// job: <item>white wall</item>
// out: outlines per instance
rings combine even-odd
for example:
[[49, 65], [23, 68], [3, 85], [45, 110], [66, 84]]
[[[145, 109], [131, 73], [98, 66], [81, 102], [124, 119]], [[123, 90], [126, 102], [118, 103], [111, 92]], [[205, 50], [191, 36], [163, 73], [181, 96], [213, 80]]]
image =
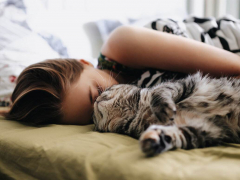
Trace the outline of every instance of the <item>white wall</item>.
[[169, 17], [182, 18], [186, 16], [186, 0], [111, 0], [24, 0], [28, 7], [28, 21], [36, 32], [43, 31], [51, 32], [61, 37], [66, 45], [68, 46], [70, 56], [74, 58], [96, 57], [96, 51], [100, 51], [101, 44], [98, 40], [97, 48], [92, 51], [91, 43], [88, 37], [87, 37], [83, 28], [83, 24], [102, 19], [117, 19], [123, 22], [127, 22], [127, 18], [139, 18], [147, 16], [152, 16], [156, 15]]
[[201, 17], [211, 17], [220, 18], [225, 15], [228, 14], [229, 14], [236, 18], [240, 18], [240, 0], [187, 0], [188, 8], [188, 12], [189, 14], [193, 14]]
[[240, 0], [227, 0], [226, 12], [229, 14], [233, 15], [235, 18], [240, 18]]

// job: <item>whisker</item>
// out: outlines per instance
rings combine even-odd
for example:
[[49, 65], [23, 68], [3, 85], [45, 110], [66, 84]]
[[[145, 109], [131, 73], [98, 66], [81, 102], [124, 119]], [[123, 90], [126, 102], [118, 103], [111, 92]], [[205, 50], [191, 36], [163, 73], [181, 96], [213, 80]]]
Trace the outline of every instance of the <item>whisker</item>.
[[101, 85], [98, 83], [99, 82], [94, 79], [90, 79], [97, 82], [96, 83], [98, 84], [99, 87]]
[[91, 79], [97, 83], [98, 87], [97, 89], [100, 90], [101, 94], [103, 91], [102, 89], [104, 88], [99, 84], [99, 82], [94, 79]]
[[109, 75], [110, 75], [109, 78], [109, 82], [108, 80], [109, 84], [107, 86], [109, 87], [111, 84], [110, 85], [111, 79], [112, 78], [114, 77], [111, 75], [112, 71], [111, 69]]
[[119, 71], [117, 75], [116, 75], [114, 79], [115, 79], [120, 75], [121, 71]]
[[96, 71], [102, 78], [105, 82], [106, 81], [100, 73]]
[[[101, 93], [106, 90], [101, 86], [98, 86], [102, 88], [100, 89]], [[104, 70], [102, 65], [101, 70]]]

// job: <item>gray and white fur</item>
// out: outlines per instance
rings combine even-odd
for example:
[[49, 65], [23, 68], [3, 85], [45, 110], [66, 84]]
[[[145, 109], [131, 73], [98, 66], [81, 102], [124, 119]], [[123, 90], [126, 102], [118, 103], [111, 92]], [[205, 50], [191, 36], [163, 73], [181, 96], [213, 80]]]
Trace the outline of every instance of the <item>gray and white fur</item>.
[[95, 129], [102, 132], [112, 132], [129, 135], [135, 138], [139, 138], [141, 148], [144, 153], [149, 156], [155, 155], [169, 150], [178, 148], [187, 149], [200, 148], [221, 145], [225, 143], [240, 143], [240, 127], [240, 80], [238, 79], [223, 77], [218, 79], [202, 76], [199, 72], [193, 75], [190, 75], [186, 78], [173, 82], [169, 81], [155, 86], [151, 88], [139, 88], [133, 85], [114, 85], [103, 92], [97, 99], [94, 105], [94, 117]]

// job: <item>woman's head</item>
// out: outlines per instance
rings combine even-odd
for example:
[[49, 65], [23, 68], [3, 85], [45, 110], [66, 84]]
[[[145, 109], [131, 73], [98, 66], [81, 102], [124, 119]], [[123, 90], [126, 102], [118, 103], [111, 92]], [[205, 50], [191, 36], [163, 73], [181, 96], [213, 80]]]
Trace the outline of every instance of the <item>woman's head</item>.
[[[10, 110], [6, 115], [7, 119], [19, 121], [34, 124], [64, 123], [65, 124], [89, 124], [90, 122], [92, 111], [92, 105], [95, 98], [99, 95], [98, 88], [102, 88], [103, 89], [107, 87], [106, 80], [108, 74], [100, 70], [94, 68], [91, 63], [83, 60], [67, 59], [53, 59], [34, 64], [28, 67], [22, 72], [18, 78], [16, 86], [12, 96], [12, 106]], [[113, 79], [108, 85], [116, 84]]]
[[35, 124], [56, 123], [62, 120], [63, 114], [61, 104], [65, 93], [71, 84], [75, 82], [79, 77], [83, 69], [83, 65], [74, 59], [53, 59], [34, 64], [28, 67], [22, 72], [18, 78], [16, 86], [12, 95], [12, 106], [9, 112], [6, 116], [7, 119], [15, 120]]
[[107, 71], [95, 69], [88, 61], [80, 60], [84, 67], [84, 69], [81, 74], [79, 79], [75, 82], [71, 84], [70, 88], [66, 92], [62, 104], [62, 108], [64, 115], [63, 119], [62, 119], [61, 123], [68, 124], [75, 124], [84, 125], [92, 123], [93, 109], [94, 103], [97, 98], [103, 90], [104, 90], [108, 87], [118, 83]]

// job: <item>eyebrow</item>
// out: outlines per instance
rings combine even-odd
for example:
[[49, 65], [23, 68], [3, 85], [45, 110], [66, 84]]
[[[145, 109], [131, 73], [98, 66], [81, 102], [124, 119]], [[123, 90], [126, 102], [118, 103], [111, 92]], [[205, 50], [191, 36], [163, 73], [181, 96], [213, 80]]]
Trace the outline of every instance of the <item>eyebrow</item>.
[[91, 103], [93, 103], [92, 100], [93, 102], [92, 97], [91, 88], [89, 86], [89, 96]]

